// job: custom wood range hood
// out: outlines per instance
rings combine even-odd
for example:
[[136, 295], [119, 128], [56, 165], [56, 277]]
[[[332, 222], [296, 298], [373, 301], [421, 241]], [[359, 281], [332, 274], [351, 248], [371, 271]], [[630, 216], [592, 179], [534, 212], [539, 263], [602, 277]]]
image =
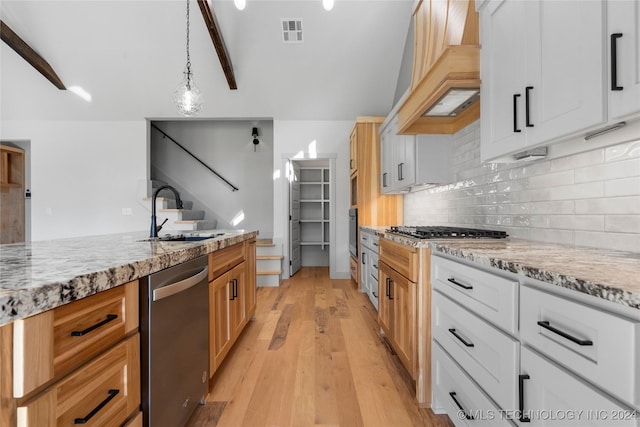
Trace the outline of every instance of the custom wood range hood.
[[480, 55], [478, 14], [475, 9], [474, 0], [417, 0], [414, 9], [414, 59], [410, 91], [408, 96], [398, 111], [398, 134], [454, 133], [479, 118], [480, 112], [479, 94], [480, 90]]

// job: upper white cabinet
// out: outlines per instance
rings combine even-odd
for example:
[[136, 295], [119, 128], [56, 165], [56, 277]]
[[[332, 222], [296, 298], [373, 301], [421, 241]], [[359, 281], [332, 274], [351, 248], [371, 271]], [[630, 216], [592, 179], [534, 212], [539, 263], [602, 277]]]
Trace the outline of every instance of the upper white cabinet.
[[607, 90], [609, 94], [609, 119], [623, 119], [640, 111], [640, 1], [636, 0], [607, 1], [607, 34], [609, 42], [608, 50], [609, 72], [609, 78], [607, 84]]
[[452, 154], [453, 144], [452, 135], [446, 134], [416, 135], [397, 135], [398, 121], [397, 116], [393, 116], [389, 121], [383, 124], [380, 131], [381, 143], [381, 193], [386, 194], [407, 193], [412, 187], [430, 184], [445, 184], [453, 181]]
[[606, 100], [603, 88], [605, 80], [604, 54], [605, 50], [605, 2], [490, 0], [480, 10], [481, 58], [481, 157], [483, 161], [499, 159], [548, 142], [601, 124], [606, 121]]

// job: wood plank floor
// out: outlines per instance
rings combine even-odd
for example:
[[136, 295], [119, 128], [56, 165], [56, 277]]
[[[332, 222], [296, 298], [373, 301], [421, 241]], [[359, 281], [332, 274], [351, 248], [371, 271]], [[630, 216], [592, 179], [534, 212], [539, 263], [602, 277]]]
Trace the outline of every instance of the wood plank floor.
[[365, 295], [357, 291], [351, 280], [330, 280], [327, 267], [302, 268], [292, 279], [283, 281], [279, 288], [258, 288], [255, 320], [251, 320], [214, 377], [213, 387], [205, 405], [200, 407], [189, 422], [188, 427], [331, 426], [355, 427], [362, 426], [422, 426], [453, 427], [448, 417], [436, 415], [429, 409], [417, 408], [414, 399], [413, 383], [395, 355], [390, 352], [378, 335], [377, 313]]

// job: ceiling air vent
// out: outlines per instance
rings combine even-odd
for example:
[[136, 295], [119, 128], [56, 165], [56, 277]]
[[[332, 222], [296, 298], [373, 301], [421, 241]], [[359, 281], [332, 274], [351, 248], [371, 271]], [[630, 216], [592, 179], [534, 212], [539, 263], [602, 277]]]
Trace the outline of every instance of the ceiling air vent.
[[288, 19], [282, 18], [281, 21], [282, 25], [282, 29], [283, 43], [303, 43], [302, 24], [302, 19], [298, 18], [294, 19]]

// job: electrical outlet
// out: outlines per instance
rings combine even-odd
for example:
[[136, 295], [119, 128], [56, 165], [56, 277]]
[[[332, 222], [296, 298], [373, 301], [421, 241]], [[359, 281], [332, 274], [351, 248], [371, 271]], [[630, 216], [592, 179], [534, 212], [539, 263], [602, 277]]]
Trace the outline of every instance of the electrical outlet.
[[122, 215], [124, 216], [128, 216], [132, 215], [132, 208], [122, 208]]

